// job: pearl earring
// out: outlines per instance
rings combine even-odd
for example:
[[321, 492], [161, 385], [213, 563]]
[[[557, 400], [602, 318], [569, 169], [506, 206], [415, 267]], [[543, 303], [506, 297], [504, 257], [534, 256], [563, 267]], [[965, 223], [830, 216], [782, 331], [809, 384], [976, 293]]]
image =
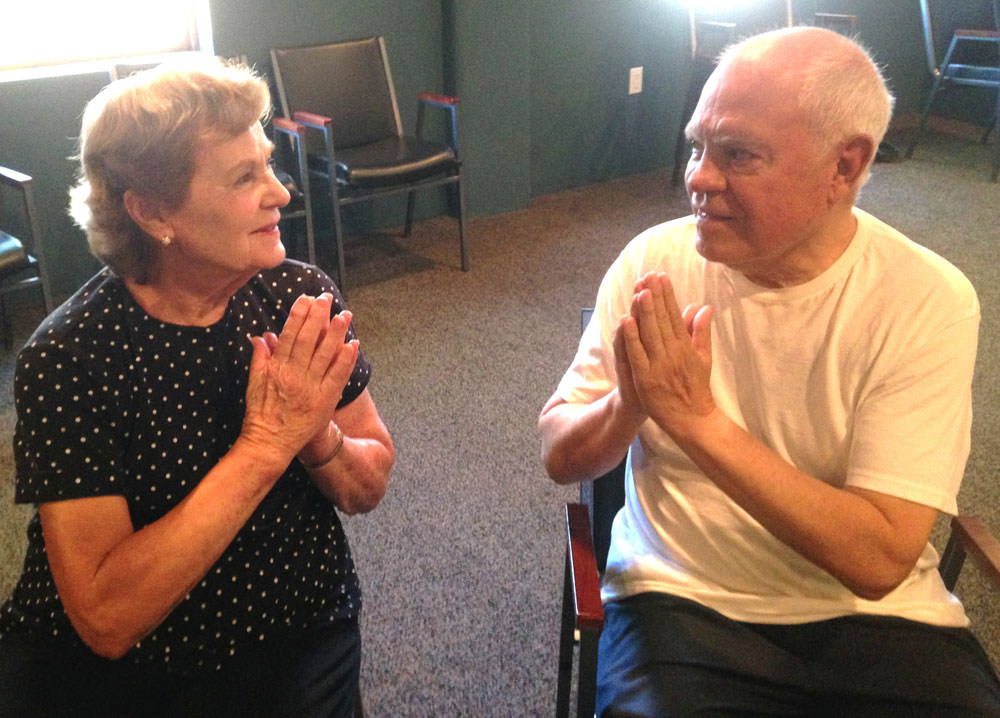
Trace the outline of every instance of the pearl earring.
[[170, 236], [166, 235], [161, 239], [161, 243], [163, 247], [166, 247], [170, 245], [172, 240]]

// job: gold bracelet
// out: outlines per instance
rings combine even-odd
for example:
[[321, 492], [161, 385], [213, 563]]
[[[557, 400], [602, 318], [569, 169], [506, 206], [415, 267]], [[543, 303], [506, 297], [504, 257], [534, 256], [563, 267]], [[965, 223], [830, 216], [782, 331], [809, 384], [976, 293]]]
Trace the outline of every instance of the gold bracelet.
[[320, 468], [331, 462], [339, 453], [343, 446], [345, 438], [343, 431], [335, 424], [331, 424], [337, 433], [337, 439], [333, 448], [327, 456], [316, 462], [309, 463], [302, 461], [301, 463], [306, 469], [311, 470]]

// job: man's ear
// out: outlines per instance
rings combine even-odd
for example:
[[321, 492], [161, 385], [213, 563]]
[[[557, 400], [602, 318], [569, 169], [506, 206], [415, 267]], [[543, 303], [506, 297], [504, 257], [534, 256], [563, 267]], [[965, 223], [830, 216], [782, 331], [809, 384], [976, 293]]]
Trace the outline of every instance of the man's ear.
[[844, 195], [855, 192], [859, 186], [866, 170], [876, 150], [873, 140], [869, 136], [860, 135], [852, 138], [845, 143], [837, 158], [835, 178], [831, 190], [831, 199], [834, 203], [842, 199]]
[[157, 204], [137, 194], [130, 190], [126, 190], [123, 196], [124, 205], [131, 218], [138, 224], [141, 229], [154, 238], [161, 238], [165, 236], [173, 236], [172, 228]]

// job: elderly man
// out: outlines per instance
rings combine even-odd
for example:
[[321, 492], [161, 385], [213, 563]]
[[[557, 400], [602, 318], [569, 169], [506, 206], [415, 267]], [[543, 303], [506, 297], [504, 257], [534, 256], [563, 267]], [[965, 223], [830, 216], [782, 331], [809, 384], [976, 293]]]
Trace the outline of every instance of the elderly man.
[[853, 205], [891, 115], [892, 99], [876, 66], [855, 42], [822, 29], [796, 28], [752, 37], [727, 51], [705, 88], [687, 131], [694, 146], [685, 177], [694, 215], [649, 229], [629, 244], [607, 273], [576, 357], [539, 417], [546, 470], [560, 484], [589, 479], [611, 469], [629, 451], [625, 505], [615, 520], [603, 591], [606, 619], [599, 655], [599, 716], [746, 715], [1000, 715], [1000, 685], [957, 600], [943, 587], [928, 538], [938, 512], [953, 513], [970, 442], [970, 394], [980, 310], [973, 287], [956, 268]]

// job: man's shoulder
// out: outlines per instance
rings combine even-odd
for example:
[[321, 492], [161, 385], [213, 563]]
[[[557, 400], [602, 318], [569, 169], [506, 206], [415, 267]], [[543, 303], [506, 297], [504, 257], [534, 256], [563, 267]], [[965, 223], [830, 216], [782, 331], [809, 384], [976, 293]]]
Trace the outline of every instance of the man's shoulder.
[[621, 254], [622, 260], [638, 265], [656, 267], [664, 258], [669, 258], [672, 263], [682, 261], [684, 257], [699, 258], [695, 245], [696, 228], [693, 216], [684, 216], [650, 227], [634, 237], [625, 247]]
[[856, 210], [859, 221], [868, 234], [868, 240], [863, 255], [864, 267], [873, 277], [877, 277], [878, 285], [882, 293], [889, 293], [912, 302], [950, 303], [956, 310], [969, 314], [977, 314], [979, 310], [978, 300], [973, 285], [961, 270], [950, 261], [931, 249], [918, 243], [884, 222], [860, 210]]

